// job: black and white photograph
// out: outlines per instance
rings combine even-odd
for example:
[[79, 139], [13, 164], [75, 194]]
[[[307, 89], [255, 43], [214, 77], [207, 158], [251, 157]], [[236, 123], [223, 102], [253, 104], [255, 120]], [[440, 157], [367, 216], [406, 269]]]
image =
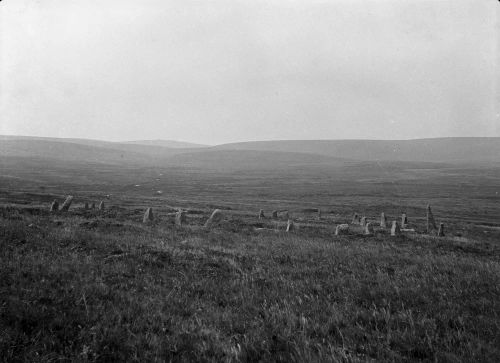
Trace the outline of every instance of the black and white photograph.
[[0, 0], [0, 363], [111, 362], [267, 362], [296, 363], [343, 362], [500, 362], [500, 0]]

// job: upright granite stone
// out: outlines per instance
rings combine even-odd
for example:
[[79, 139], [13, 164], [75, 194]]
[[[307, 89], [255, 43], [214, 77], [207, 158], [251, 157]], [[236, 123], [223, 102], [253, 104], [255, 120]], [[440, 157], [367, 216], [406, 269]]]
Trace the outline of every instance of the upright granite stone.
[[180, 227], [181, 226], [186, 223], [186, 212], [184, 211], [179, 211], [176, 213], [175, 220], [175, 225]]
[[290, 232], [294, 230], [295, 230], [295, 226], [292, 220], [289, 219], [287, 222], [286, 232]]
[[367, 235], [373, 235], [374, 233], [374, 229], [372, 224], [368, 222], [368, 224], [367, 222], [364, 228], [364, 234]]
[[94, 210], [96, 209], [96, 206], [94, 201], [91, 206], [91, 209]]
[[154, 217], [152, 208], [150, 207], [148, 207], [145, 212], [143, 218], [143, 223], [148, 224], [146, 223], [150, 223], [154, 221]]
[[387, 220], [384, 212], [381, 213], [380, 226], [382, 228], [386, 228], [387, 226]]
[[209, 218], [204, 225], [205, 228], [209, 228], [221, 221], [223, 217], [222, 211], [218, 209], [215, 209]]
[[101, 201], [99, 204], [98, 208], [100, 211], [104, 211], [105, 209], [105, 205], [104, 201]]
[[272, 213], [272, 219], [278, 219], [278, 212], [277, 210], [273, 210]]
[[258, 219], [261, 220], [265, 218], [264, 212], [265, 211], [261, 209], [259, 210]]
[[352, 221], [352, 224], [359, 224], [360, 222], [360, 218], [358, 214], [356, 213], [354, 213]]
[[398, 236], [402, 233], [401, 232], [400, 228], [396, 220], [392, 222], [391, 232], [391, 236]]
[[438, 232], [438, 236], [443, 237], [445, 236], [444, 227], [444, 223], [440, 223]]
[[407, 228], [408, 224], [408, 221], [406, 213], [402, 213], [401, 222], [401, 228]]
[[427, 205], [426, 225], [427, 229], [427, 233], [429, 233], [432, 231], [437, 229], [436, 223], [430, 205]]
[[85, 210], [88, 210], [89, 209], [89, 205], [88, 202], [85, 202], [84, 207]]
[[335, 235], [347, 235], [349, 232], [349, 225], [347, 224], [341, 224], [336, 226]]
[[365, 227], [367, 223], [367, 219], [366, 217], [362, 217], [360, 223], [361, 226], [364, 227]]
[[322, 212], [320, 208], [318, 208], [317, 213], [317, 219], [320, 220], [322, 219]]
[[68, 196], [61, 207], [61, 211], [68, 211], [74, 199], [72, 195]]

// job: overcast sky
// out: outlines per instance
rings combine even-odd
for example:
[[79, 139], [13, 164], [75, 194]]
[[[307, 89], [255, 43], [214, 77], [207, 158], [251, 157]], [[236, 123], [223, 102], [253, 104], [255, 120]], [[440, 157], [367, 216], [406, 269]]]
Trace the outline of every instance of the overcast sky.
[[3, 0], [0, 4], [0, 134], [93, 138], [109, 140], [170, 139], [212, 144], [249, 140], [290, 139], [400, 139], [449, 136], [500, 136], [500, 4], [497, 0], [297, 1], [256, 1], [74, 0]]

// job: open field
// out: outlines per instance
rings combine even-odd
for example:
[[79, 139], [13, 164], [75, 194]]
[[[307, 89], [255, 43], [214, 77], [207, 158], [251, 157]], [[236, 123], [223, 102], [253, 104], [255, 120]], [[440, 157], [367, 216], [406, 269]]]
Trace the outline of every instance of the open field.
[[[0, 355], [3, 361], [49, 362], [58, 361], [334, 361], [358, 362], [373, 361], [500, 361], [500, 169], [497, 164], [483, 165], [403, 162], [320, 161], [266, 168], [228, 165], [150, 166], [80, 162], [16, 157], [2, 157], [0, 181]], [[354, 211], [376, 222], [383, 210], [391, 221], [407, 211], [410, 224], [418, 233], [394, 237], [378, 227], [372, 237], [354, 232], [347, 236], [333, 236], [336, 224], [349, 222]], [[262, 207], [268, 217], [271, 210], [288, 210], [301, 228], [293, 233], [284, 232], [284, 220], [277, 223], [269, 219], [259, 221], [256, 214]], [[447, 237], [425, 236], [425, 206], [430, 202], [437, 222], [445, 222]], [[50, 214], [48, 208], [53, 199], [61, 201], [68, 193], [76, 197], [69, 213]], [[201, 227], [215, 207], [223, 210], [226, 218], [211, 231]], [[180, 208], [188, 210], [188, 225], [176, 228], [173, 213]], [[151, 205], [158, 220], [152, 225], [142, 225], [143, 210]], [[106, 201], [106, 211], [83, 210], [83, 202]], [[323, 218], [317, 221], [313, 208], [322, 208]]]

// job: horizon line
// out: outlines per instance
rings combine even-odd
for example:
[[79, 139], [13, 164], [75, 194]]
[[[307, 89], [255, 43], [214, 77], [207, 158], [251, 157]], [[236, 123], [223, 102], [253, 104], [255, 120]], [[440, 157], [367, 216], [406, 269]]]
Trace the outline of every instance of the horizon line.
[[[373, 141], [410, 141], [425, 140], [448, 139], [493, 139], [497, 138], [500, 139], [500, 136], [450, 136], [428, 137], [401, 139], [367, 139], [361, 138], [357, 139], [353, 138], [337, 139], [274, 139], [256, 140], [234, 141], [215, 144], [211, 144], [188, 141], [173, 139], [145, 139], [125, 140], [115, 141], [103, 139], [80, 137], [67, 137], [45, 136], [22, 135], [6, 134], [0, 134], [0, 138], [4, 137], [21, 138], [46, 139], [71, 140], [81, 140], [114, 143], [148, 142], [155, 141], [159, 141], [176, 142], [196, 145], [209, 147], [213, 147], [232, 144], [263, 142], [283, 142], [306, 141]], [[149, 145], [152, 146], [162, 146], [160, 145]]]

